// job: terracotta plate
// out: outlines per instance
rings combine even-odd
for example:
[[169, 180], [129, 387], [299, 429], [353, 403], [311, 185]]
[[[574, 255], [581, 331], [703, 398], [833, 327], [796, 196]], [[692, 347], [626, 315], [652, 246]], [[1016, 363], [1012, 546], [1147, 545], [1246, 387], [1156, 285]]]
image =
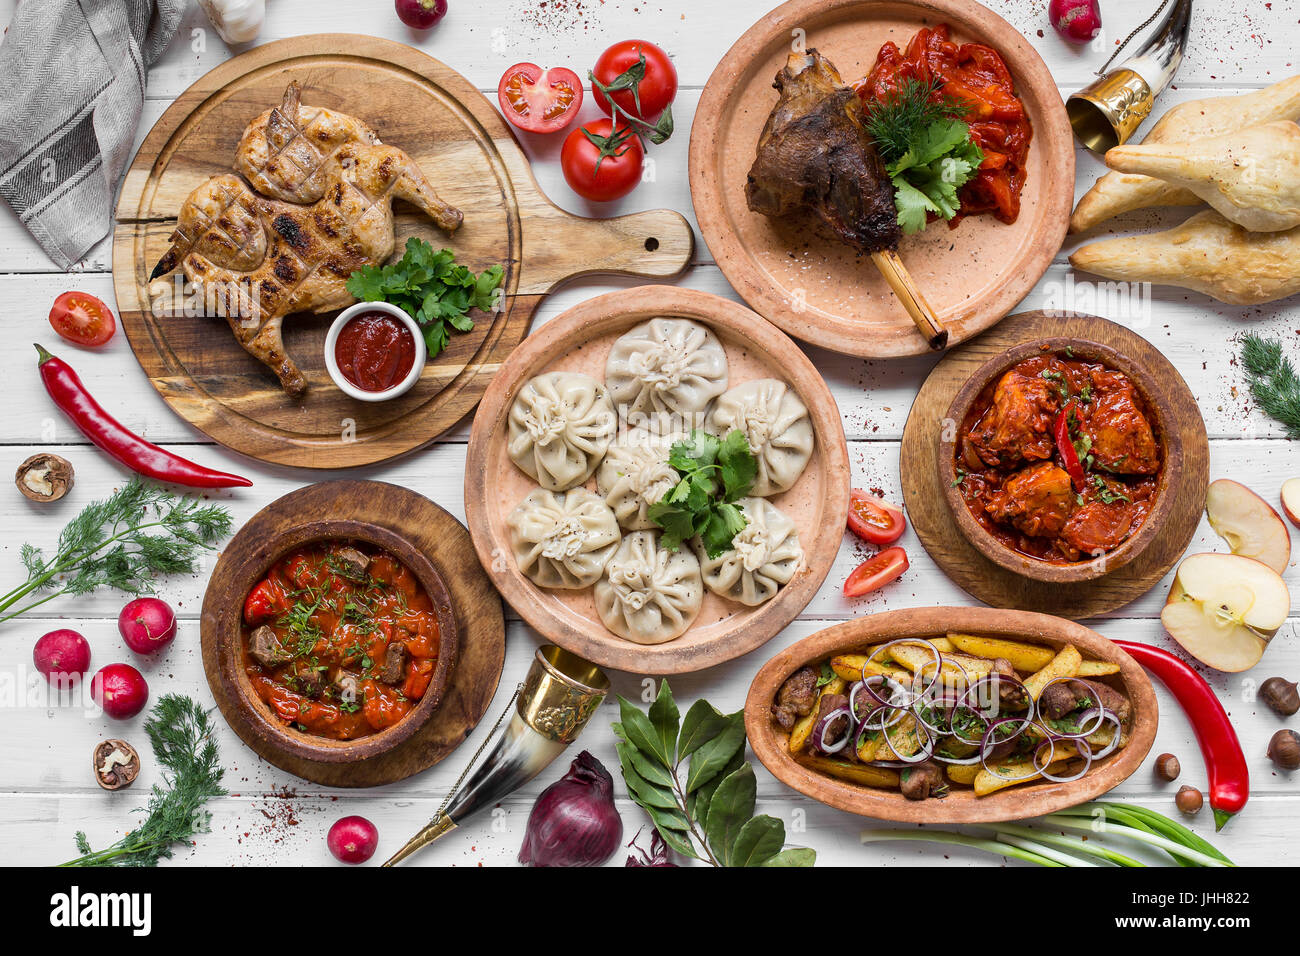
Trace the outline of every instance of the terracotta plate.
[[[780, 781], [829, 806], [864, 816], [909, 823], [975, 823], [1014, 820], [1053, 812], [1093, 799], [1114, 788], [1138, 769], [1153, 744], [1158, 722], [1158, 705], [1151, 683], [1142, 668], [1122, 650], [1096, 632], [1068, 620], [1036, 613], [978, 608], [940, 607], [912, 609], [871, 615], [825, 629], [789, 647], [764, 665], [753, 681], [744, 707], [747, 736], [757, 757]], [[1135, 707], [1129, 746], [1097, 763], [1082, 779], [1067, 783], [1038, 782], [1014, 786], [984, 797], [976, 797], [971, 789], [955, 787], [947, 798], [911, 802], [896, 792], [844, 782], [802, 766], [788, 752], [785, 733], [771, 721], [770, 706], [781, 683], [803, 665], [868, 645], [896, 639], [936, 636], [951, 630], [1024, 641], [1056, 648], [1072, 643], [1085, 658], [1120, 663], [1120, 673], [1103, 679], [1126, 694]]]
[[926, 353], [928, 346], [873, 265], [801, 215], [777, 223], [747, 209], [744, 188], [762, 127], [778, 96], [771, 86], [794, 42], [804, 42], [830, 59], [849, 83], [868, 73], [882, 44], [890, 39], [902, 47], [921, 26], [950, 23], [954, 40], [987, 43], [999, 51], [1009, 66], [1034, 128], [1019, 220], [1007, 226], [985, 215], [965, 220], [953, 231], [940, 222], [900, 243], [900, 256], [950, 332], [950, 345], [967, 339], [1000, 320], [1035, 286], [1064, 240], [1074, 193], [1074, 150], [1064, 105], [1048, 69], [1026, 39], [1003, 19], [972, 0], [792, 0], [765, 16], [730, 49], [706, 84], [693, 125], [690, 148], [690, 181], [694, 207], [703, 236], [724, 275], [751, 306], [788, 333], [831, 350], [864, 357], [887, 357]]
[[[451, 515], [415, 492], [389, 484], [369, 481], [336, 481], [310, 485], [276, 500], [252, 518], [225, 547], [205, 593], [201, 621], [202, 653], [207, 680], [225, 719], [250, 748], [273, 764], [306, 779], [331, 786], [358, 787], [392, 783], [439, 762], [468, 736], [492, 700], [504, 662], [505, 638], [501, 603], [486, 576], [468, 557], [470, 535]], [[411, 569], [435, 603], [445, 642], [428, 694], [402, 721], [374, 735], [347, 742], [331, 741], [285, 727], [252, 689], [242, 665], [242, 610], [245, 596], [276, 560], [295, 547], [314, 540], [356, 539], [389, 551]]]
[[[760, 646], [790, 623], [807, 605], [827, 575], [841, 542], [851, 486], [847, 449], [838, 409], [820, 374], [794, 342], [745, 307], [707, 293], [655, 285], [600, 296], [575, 307], [536, 331], [516, 350], [494, 378], [475, 417], [468, 450], [465, 493], [466, 516], [479, 558], [506, 599], [532, 626], [555, 643], [602, 666], [645, 674], [674, 674], [694, 671], [735, 658]], [[507, 417], [516, 393], [531, 378], [546, 371], [580, 370], [603, 381], [606, 358], [614, 340], [637, 324], [657, 316], [685, 317], [712, 327], [728, 353], [731, 386], [756, 378], [775, 377], [790, 383], [808, 407], [817, 441], [812, 459], [793, 489], [769, 499], [796, 522], [805, 556], [804, 568], [768, 602], [753, 609], [707, 593], [694, 625], [678, 639], [659, 645], [639, 645], [609, 633], [597, 614], [591, 591], [541, 590], [516, 569], [505, 524], [508, 514], [537, 484], [506, 455]]]

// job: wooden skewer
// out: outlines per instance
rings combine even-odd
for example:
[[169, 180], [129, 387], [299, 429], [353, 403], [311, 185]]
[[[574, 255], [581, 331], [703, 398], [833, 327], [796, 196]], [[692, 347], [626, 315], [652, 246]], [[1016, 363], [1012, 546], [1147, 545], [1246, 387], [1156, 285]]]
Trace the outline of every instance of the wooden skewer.
[[896, 251], [887, 250], [871, 253], [872, 260], [897, 296], [920, 332], [926, 339], [931, 349], [940, 350], [946, 347], [949, 335], [948, 330], [942, 325], [933, 309], [925, 299]]

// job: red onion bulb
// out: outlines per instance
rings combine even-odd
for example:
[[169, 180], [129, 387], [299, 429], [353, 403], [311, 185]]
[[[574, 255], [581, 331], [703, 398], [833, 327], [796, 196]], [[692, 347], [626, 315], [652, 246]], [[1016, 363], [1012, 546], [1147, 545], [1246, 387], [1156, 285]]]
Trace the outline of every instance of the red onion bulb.
[[622, 822], [614, 803], [612, 778], [602, 764], [586, 750], [573, 761], [569, 770], [562, 778], [542, 792], [531, 811], [518, 861], [524, 865], [550, 867], [598, 866], [608, 860], [620, 846], [623, 831]]
[[1097, 0], [1050, 0], [1048, 11], [1053, 26], [1060, 35], [1069, 42], [1079, 44], [1090, 42], [1101, 30], [1101, 14]]

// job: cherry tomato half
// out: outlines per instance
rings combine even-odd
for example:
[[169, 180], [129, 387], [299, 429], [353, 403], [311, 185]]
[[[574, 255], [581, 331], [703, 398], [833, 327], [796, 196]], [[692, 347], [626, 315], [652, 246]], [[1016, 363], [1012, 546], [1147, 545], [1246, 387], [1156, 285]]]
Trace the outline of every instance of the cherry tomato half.
[[[663, 49], [647, 41], [627, 40], [616, 44], [605, 50], [597, 61], [592, 73], [596, 81], [607, 87], [629, 69], [636, 66], [643, 55], [645, 59], [645, 75], [637, 85], [635, 97], [631, 88], [612, 92], [608, 98], [593, 84], [593, 96], [604, 113], [611, 115], [610, 98], [624, 111], [641, 119], [652, 121], [659, 117], [675, 98], [678, 86], [677, 72], [672, 61]], [[638, 98], [641, 109], [636, 108]]]
[[898, 579], [908, 568], [909, 564], [904, 548], [895, 546], [887, 549], [871, 557], [852, 572], [846, 581], [843, 590], [847, 597], [858, 597], [872, 592]]
[[851, 499], [847, 522], [849, 530], [867, 542], [877, 545], [891, 544], [901, 536], [906, 527], [906, 519], [901, 509], [879, 498], [854, 488], [851, 493]]
[[77, 291], [68, 291], [57, 297], [50, 311], [49, 320], [52, 327], [61, 337], [77, 345], [96, 347], [104, 345], [116, 332], [116, 320], [114, 314], [104, 302], [92, 295]]
[[564, 128], [577, 116], [583, 99], [583, 82], [574, 71], [564, 68], [543, 69], [535, 64], [525, 62], [514, 65], [503, 74], [498, 87], [498, 99], [505, 118], [517, 128], [533, 133], [552, 133]]
[[[641, 181], [644, 154], [640, 141], [630, 129], [622, 128], [614, 134], [611, 119], [593, 121], [570, 132], [563, 145], [561, 153], [562, 170], [570, 187], [581, 196], [592, 201], [609, 201], [628, 195]], [[601, 156], [602, 149], [593, 139], [609, 143], [609, 154]]]

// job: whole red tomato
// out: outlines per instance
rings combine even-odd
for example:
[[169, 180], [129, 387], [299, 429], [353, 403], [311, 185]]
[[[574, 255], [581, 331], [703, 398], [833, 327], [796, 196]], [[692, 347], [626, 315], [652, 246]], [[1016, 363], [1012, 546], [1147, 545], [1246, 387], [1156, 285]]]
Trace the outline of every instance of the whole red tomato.
[[49, 315], [50, 324], [62, 338], [79, 345], [97, 347], [111, 339], [116, 329], [116, 320], [111, 309], [101, 300], [92, 295], [77, 291], [69, 291], [57, 296]]
[[[609, 97], [623, 110], [633, 116], [649, 121], [655, 121], [674, 100], [678, 86], [677, 72], [672, 61], [663, 49], [652, 43], [640, 40], [626, 40], [609, 47], [598, 59], [592, 72], [594, 78], [593, 95], [598, 105], [608, 115], [612, 114]], [[644, 75], [636, 85], [634, 94], [631, 88], [611, 91], [608, 98], [595, 84], [609, 86], [628, 70], [638, 66], [644, 57]]]
[[627, 126], [615, 131], [611, 119], [594, 121], [572, 131], [565, 140], [561, 153], [561, 164], [566, 181], [575, 192], [589, 200], [603, 202], [620, 198], [630, 193], [641, 180], [644, 152], [638, 137]]

